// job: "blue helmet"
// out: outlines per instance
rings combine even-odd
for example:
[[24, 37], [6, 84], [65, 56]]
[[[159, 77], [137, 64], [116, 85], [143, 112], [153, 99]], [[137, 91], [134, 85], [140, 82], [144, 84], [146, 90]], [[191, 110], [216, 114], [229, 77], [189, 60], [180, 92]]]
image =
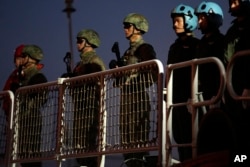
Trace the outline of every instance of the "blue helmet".
[[192, 7], [182, 4], [178, 5], [177, 7], [172, 10], [171, 15], [172, 18], [176, 16], [182, 16], [184, 17], [185, 29], [186, 31], [190, 31], [190, 32], [195, 30], [197, 28], [198, 20], [197, 16], [194, 13], [194, 9]]
[[196, 15], [201, 14], [206, 14], [207, 18], [208, 16], [208, 21], [211, 27], [212, 26], [216, 28], [220, 27], [223, 23], [223, 19], [224, 17], [223, 12], [221, 8], [217, 3], [211, 2], [202, 2], [202, 4], [201, 2], [195, 10], [195, 13]]

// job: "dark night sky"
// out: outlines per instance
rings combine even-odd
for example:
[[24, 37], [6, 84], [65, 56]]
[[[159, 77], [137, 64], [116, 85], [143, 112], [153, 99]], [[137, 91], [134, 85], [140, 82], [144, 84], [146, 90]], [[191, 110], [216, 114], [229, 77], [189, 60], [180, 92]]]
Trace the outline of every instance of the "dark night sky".
[[[44, 53], [44, 59], [41, 61], [45, 66], [43, 70], [49, 81], [55, 81], [62, 73], [66, 72], [66, 67], [63, 61], [66, 52], [70, 51], [69, 42], [69, 33], [68, 22], [66, 14], [61, 11], [66, 7], [64, 0], [0, 0], [0, 72], [0, 87], [3, 87], [6, 80], [9, 75], [14, 68], [13, 59], [14, 49], [21, 44], [35, 44], [41, 47]], [[156, 51], [158, 59], [165, 65], [167, 60], [167, 55], [170, 44], [177, 38], [172, 28], [172, 22], [170, 15], [172, 9], [181, 3], [195, 7], [203, 1], [197, 0], [108, 0], [74, 0], [73, 7], [77, 10], [71, 15], [72, 20], [73, 48], [74, 64], [80, 60], [79, 55], [76, 49], [76, 35], [81, 29], [90, 28], [94, 29], [99, 33], [101, 40], [101, 46], [96, 50], [99, 56], [102, 57], [107, 67], [110, 60], [115, 58], [115, 54], [111, 52], [111, 48], [115, 40], [119, 42], [122, 54], [128, 46], [128, 42], [124, 36], [122, 21], [127, 14], [134, 12], [142, 14], [148, 19], [150, 25], [149, 32], [144, 35], [145, 41], [152, 44]], [[212, 2], [217, 2], [222, 8], [224, 12], [224, 23], [220, 30], [225, 33], [233, 19], [228, 12], [228, 0], [215, 0]], [[196, 30], [194, 33], [199, 39], [201, 36], [200, 31]]]
[[[62, 11], [66, 6], [63, 0], [27, 0], [23, 1], [17, 0], [0, 0], [0, 60], [1, 64], [0, 69], [0, 86], [3, 87], [5, 81], [14, 67], [13, 60], [13, 53], [15, 48], [21, 44], [35, 44], [41, 47], [44, 53], [44, 58], [42, 62], [45, 66], [43, 70], [49, 81], [54, 81], [67, 70], [63, 62], [63, 58], [70, 49], [68, 21], [66, 15]], [[103, 58], [108, 69], [108, 62], [116, 56], [111, 51], [111, 47], [115, 41], [119, 41], [121, 53], [128, 47], [128, 42], [125, 38], [123, 32], [122, 21], [125, 16], [133, 11], [144, 15], [148, 20], [150, 25], [149, 32], [143, 36], [145, 40], [153, 45], [157, 53], [157, 57], [165, 65], [167, 58], [167, 54], [170, 44], [177, 38], [172, 28], [172, 22], [170, 17], [170, 13], [172, 9], [181, 3], [195, 7], [203, 1], [193, 0], [176, 0], [172, 1], [168, 0], [110, 0], [106, 1], [98, 0], [73, 0], [73, 6], [77, 11], [71, 14], [72, 21], [73, 49], [74, 65], [79, 59], [79, 54], [76, 49], [75, 40], [76, 35], [82, 28], [90, 28], [94, 29], [99, 33], [101, 40], [101, 46], [97, 49], [97, 53]], [[232, 18], [228, 13], [228, 1], [224, 0], [215, 0], [223, 9], [225, 17], [224, 24], [221, 28], [221, 32], [225, 33], [229, 26]], [[196, 29], [195, 36], [200, 37], [200, 32]]]

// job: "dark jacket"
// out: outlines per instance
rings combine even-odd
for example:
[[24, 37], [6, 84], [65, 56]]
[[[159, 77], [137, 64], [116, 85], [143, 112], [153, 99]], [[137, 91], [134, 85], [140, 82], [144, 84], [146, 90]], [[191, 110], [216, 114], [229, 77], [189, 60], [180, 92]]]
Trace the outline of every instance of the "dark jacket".
[[[211, 99], [214, 96], [216, 96], [219, 88], [220, 80], [219, 70], [216, 64], [212, 63], [207, 63], [209, 64], [205, 64], [199, 65], [199, 92], [202, 92], [205, 100]], [[196, 56], [196, 58], [217, 57], [223, 64], [224, 54], [224, 35], [218, 30], [213, 33], [208, 37], [203, 36], [200, 41], [197, 47]]]
[[[186, 61], [191, 60], [195, 57], [195, 53], [199, 40], [196, 38], [192, 36], [187, 36], [187, 37], [184, 41], [180, 38], [179, 38], [171, 45], [168, 53], [168, 57], [167, 64], [172, 64]], [[191, 90], [191, 68], [189, 67], [179, 69], [175, 70], [173, 78], [173, 101], [174, 103], [179, 102], [186, 102], [191, 95], [190, 88]]]

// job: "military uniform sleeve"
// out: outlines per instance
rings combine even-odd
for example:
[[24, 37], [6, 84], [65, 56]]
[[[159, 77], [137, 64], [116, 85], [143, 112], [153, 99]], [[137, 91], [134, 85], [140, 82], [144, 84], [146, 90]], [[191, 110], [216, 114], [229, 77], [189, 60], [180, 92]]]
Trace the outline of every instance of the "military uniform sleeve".
[[[136, 51], [135, 54], [136, 55], [138, 54], [139, 58], [138, 56], [139, 62], [141, 62], [156, 59], [156, 53], [152, 45], [145, 43], [141, 45], [140, 45]], [[152, 85], [157, 79], [157, 71], [141, 71], [137, 77], [136, 78], [137, 82], [139, 83], [143, 77], [145, 80], [142, 82], [144, 83], [144, 87], [148, 87]]]
[[92, 59], [91, 63], [93, 66], [93, 72], [104, 71], [105, 70], [105, 66], [103, 62], [99, 57], [96, 57]]
[[27, 85], [33, 85], [47, 82], [47, 79], [44, 74], [40, 73], [37, 73], [37, 74], [33, 76], [30, 80], [29, 84]]
[[135, 50], [135, 54], [138, 58], [140, 62], [144, 61], [153, 60], [151, 59], [156, 59], [156, 53], [152, 45], [145, 43], [141, 45], [140, 45], [136, 51]]

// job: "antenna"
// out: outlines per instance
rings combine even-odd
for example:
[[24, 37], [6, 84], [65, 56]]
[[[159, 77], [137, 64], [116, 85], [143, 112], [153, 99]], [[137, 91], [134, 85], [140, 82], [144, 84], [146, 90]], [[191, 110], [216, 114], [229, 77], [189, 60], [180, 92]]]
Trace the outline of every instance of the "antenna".
[[75, 8], [72, 7], [73, 0], [65, 0], [66, 8], [62, 11], [65, 12], [67, 15], [68, 20], [69, 34], [69, 42], [71, 57], [71, 69], [75, 68], [74, 67], [74, 62], [73, 49], [72, 32], [72, 28], [71, 13], [72, 13], [76, 11]]

